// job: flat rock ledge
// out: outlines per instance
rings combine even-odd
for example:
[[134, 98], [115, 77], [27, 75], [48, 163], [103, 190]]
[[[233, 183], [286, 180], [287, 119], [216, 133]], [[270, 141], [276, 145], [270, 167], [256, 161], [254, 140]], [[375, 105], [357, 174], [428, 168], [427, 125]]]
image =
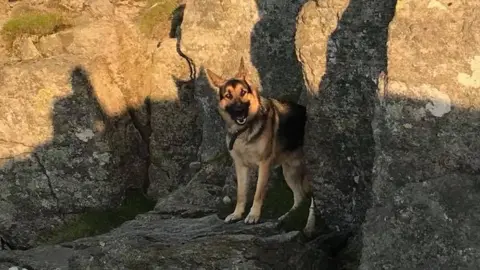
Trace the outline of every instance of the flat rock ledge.
[[269, 221], [255, 225], [246, 225], [241, 221], [234, 224], [226, 224], [215, 214], [197, 218], [166, 218], [152, 211], [142, 215], [105, 234], [76, 240], [75, 241], [52, 246], [41, 246], [28, 250], [0, 251], [0, 269], [55, 269], [59, 270], [68, 269], [333, 269], [326, 253], [311, 244], [306, 243], [301, 233], [297, 231], [283, 232], [277, 229], [276, 223]]

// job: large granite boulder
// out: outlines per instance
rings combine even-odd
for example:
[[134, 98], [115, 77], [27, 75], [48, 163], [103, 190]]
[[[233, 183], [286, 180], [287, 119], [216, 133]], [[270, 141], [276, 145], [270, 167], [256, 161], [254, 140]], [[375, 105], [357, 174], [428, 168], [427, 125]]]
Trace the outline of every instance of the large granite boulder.
[[144, 83], [144, 74], [138, 70], [147, 64], [146, 46], [142, 46], [138, 35], [129, 24], [105, 22], [99, 24], [86, 24], [45, 37], [43, 41], [33, 46], [49, 57], [10, 63], [0, 68], [0, 186], [1, 195], [0, 210], [0, 237], [13, 248], [28, 248], [37, 244], [39, 235], [54, 230], [78, 214], [90, 209], [110, 209], [119, 205], [123, 198], [125, 190], [130, 187], [142, 187], [148, 178], [148, 143], [142, 135], [142, 129], [135, 119], [144, 114], [143, 100], [149, 93], [149, 84]]
[[[1, 208], [0, 215], [0, 235], [14, 248], [26, 248], [35, 244], [39, 231], [47, 231], [67, 220], [69, 216], [83, 211], [88, 208], [108, 208], [120, 202], [130, 174], [122, 174], [121, 164], [130, 158], [123, 155], [128, 145], [135, 145], [137, 136], [134, 130], [122, 125], [122, 119], [118, 120], [117, 130], [111, 130], [112, 121], [105, 118], [96, 99], [87, 73], [79, 67], [72, 66], [76, 59], [65, 57], [59, 57], [54, 59], [18, 64], [2, 68], [0, 74], [2, 89], [0, 103], [0, 154], [1, 158], [0, 171]], [[111, 136], [115, 137], [115, 141], [110, 140]]]
[[189, 181], [192, 176], [190, 168], [190, 163], [198, 161], [197, 152], [202, 138], [198, 122], [200, 111], [199, 107], [194, 98], [195, 90], [189, 69], [189, 62], [177, 53], [177, 39], [165, 39], [154, 52], [152, 56], [152, 64], [148, 71], [151, 77], [150, 110], [150, 121], [149, 125], [151, 129], [150, 146], [149, 188], [148, 193], [153, 198], [163, 197]]
[[308, 87], [307, 106], [309, 118], [306, 135], [306, 151], [309, 167], [314, 180], [315, 196], [318, 203], [318, 211], [328, 229], [339, 231], [358, 231], [371, 202], [370, 194], [375, 145], [371, 124], [373, 119], [377, 85], [376, 81], [379, 73], [386, 69], [386, 47], [388, 35], [387, 31], [388, 25], [393, 15], [395, 1], [365, 1], [361, 0], [341, 1], [309, 1], [303, 7], [299, 17], [296, 40], [297, 52], [302, 63], [306, 83]]
[[479, 118], [480, 90], [479, 64], [480, 50], [478, 44], [480, 40], [480, 3], [473, 1], [398, 1], [395, 16], [389, 28], [388, 67], [386, 75], [380, 77], [375, 114], [373, 125], [376, 145], [373, 181], [374, 207], [369, 210], [363, 229], [363, 249], [360, 269], [477, 269], [480, 261], [480, 237], [478, 233], [480, 192], [480, 144], [477, 137], [480, 132]]

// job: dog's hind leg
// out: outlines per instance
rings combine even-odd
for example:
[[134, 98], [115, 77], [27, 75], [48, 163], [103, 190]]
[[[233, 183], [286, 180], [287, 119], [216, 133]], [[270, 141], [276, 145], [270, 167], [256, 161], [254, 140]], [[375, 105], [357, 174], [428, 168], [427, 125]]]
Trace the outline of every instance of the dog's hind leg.
[[245, 210], [249, 180], [248, 179], [248, 167], [240, 163], [240, 161], [235, 161], [235, 167], [237, 182], [237, 191], [236, 206], [234, 212], [229, 215], [224, 219], [225, 223], [229, 223], [237, 221], [241, 219]]
[[310, 175], [306, 169], [306, 167], [303, 167], [303, 173], [302, 186], [303, 190], [305, 193], [306, 197], [310, 198], [310, 204], [309, 208], [307, 221], [303, 231], [306, 236], [309, 237], [314, 233], [316, 220], [315, 211], [316, 206], [315, 199], [313, 191], [312, 180], [310, 176]]
[[284, 214], [278, 218], [279, 222], [285, 220], [291, 213], [297, 209], [305, 198], [306, 194], [303, 187], [303, 183], [304, 173], [303, 166], [299, 160], [290, 160], [282, 164], [282, 168], [284, 177], [287, 184], [293, 193], [294, 201], [293, 206]]
[[310, 204], [308, 216], [306, 225], [304, 228], [304, 232], [308, 237], [314, 232], [315, 226], [315, 203], [310, 179], [306, 170], [305, 165], [300, 159], [291, 159], [282, 164], [282, 167], [285, 180], [290, 189], [292, 190], [294, 198], [294, 202], [292, 207], [285, 214], [277, 219], [281, 222], [287, 218], [292, 212], [296, 210], [305, 199], [310, 198]]

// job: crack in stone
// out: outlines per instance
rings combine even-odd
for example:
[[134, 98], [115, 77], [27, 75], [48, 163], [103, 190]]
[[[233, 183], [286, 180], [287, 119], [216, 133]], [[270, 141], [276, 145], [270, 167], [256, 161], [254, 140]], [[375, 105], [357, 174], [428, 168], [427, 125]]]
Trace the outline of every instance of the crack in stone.
[[150, 104], [148, 97], [145, 102], [145, 104], [147, 112], [147, 123], [144, 125], [142, 125], [140, 120], [133, 109], [129, 109], [128, 112], [131, 119], [134, 127], [139, 133], [142, 139], [142, 141], [148, 145], [150, 142], [150, 137], [152, 132], [150, 123], [151, 119]]
[[35, 146], [30, 145], [20, 142], [8, 140], [2, 139], [0, 139], [0, 142], [4, 143], [13, 144], [19, 145], [30, 148], [35, 148]]
[[10, 160], [15, 159], [19, 157], [23, 157], [23, 156], [31, 154], [30, 150], [29, 152], [23, 152], [17, 153], [13, 155], [11, 155], [7, 157], [0, 157], [0, 160]]
[[9, 244], [9, 242], [5, 240], [1, 235], [0, 237], [0, 246], [1, 246], [0, 250], [14, 250], [15, 248]]
[[43, 163], [42, 163], [40, 158], [37, 153], [34, 153], [33, 156], [36, 160], [40, 167], [43, 173], [47, 178], [47, 182], [52, 196], [56, 201], [57, 210], [60, 215], [60, 203], [58, 198], [53, 188], [52, 183], [47, 170]]
[[147, 97], [144, 103], [146, 108], [147, 121], [144, 126], [133, 109], [129, 109], [128, 112], [129, 115], [134, 127], [139, 133], [143, 143], [145, 144], [146, 155], [145, 160], [147, 166], [143, 182], [142, 190], [146, 193], [150, 185], [149, 172], [149, 168], [151, 164], [150, 145], [150, 138], [152, 133], [151, 122], [151, 100]]

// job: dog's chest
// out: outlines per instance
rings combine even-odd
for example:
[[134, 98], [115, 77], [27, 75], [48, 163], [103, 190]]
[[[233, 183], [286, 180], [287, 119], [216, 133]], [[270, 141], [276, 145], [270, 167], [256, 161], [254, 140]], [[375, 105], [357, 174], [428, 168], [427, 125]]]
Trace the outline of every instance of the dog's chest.
[[[261, 138], [252, 142], [247, 142], [247, 138], [246, 133], [244, 136], [240, 136], [236, 139], [232, 149], [231, 154], [234, 159], [240, 160], [246, 165], [254, 166], [259, 164], [265, 157], [267, 145], [263, 139]], [[227, 140], [227, 144], [230, 139], [229, 137]]]

